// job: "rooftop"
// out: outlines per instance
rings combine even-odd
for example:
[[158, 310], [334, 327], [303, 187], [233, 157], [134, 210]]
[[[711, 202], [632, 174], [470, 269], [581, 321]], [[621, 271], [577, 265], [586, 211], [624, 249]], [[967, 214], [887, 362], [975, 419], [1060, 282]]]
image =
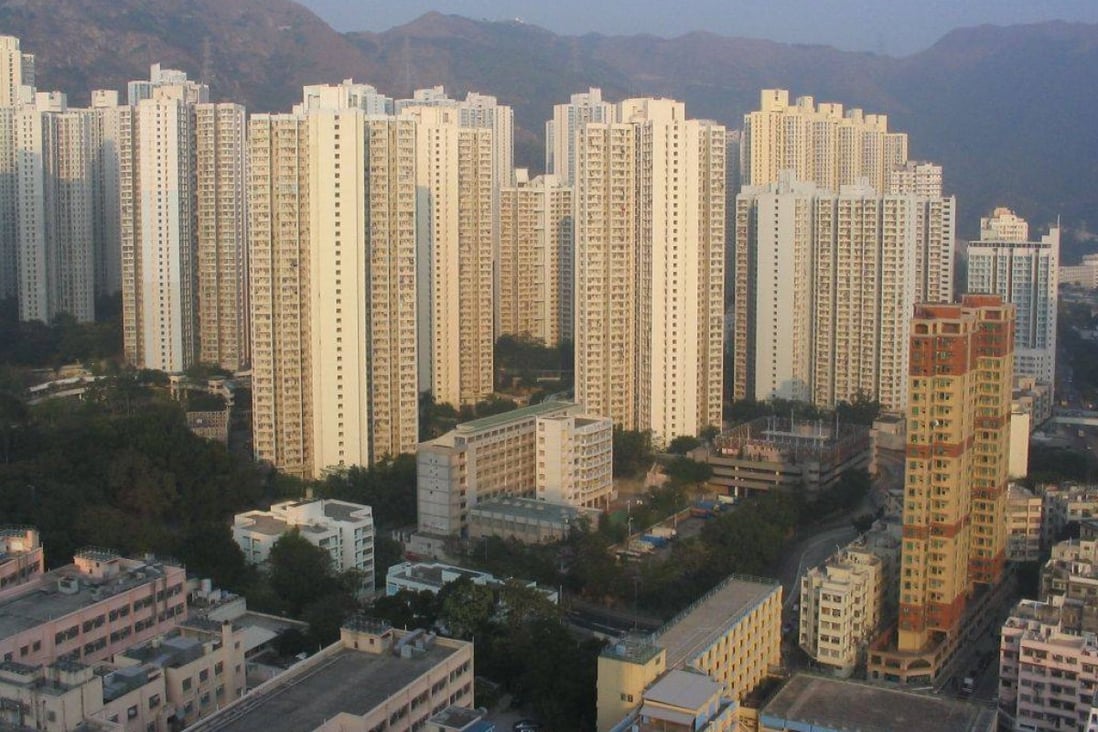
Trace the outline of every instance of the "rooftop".
[[[96, 580], [79, 572], [75, 565], [67, 565], [17, 587], [17, 592], [0, 601], [0, 639], [4, 639], [44, 623], [58, 619], [93, 605], [114, 595], [148, 583], [165, 575], [164, 565], [149, 564], [136, 560], [123, 560], [123, 569], [119, 575], [107, 580]], [[58, 583], [65, 580], [71, 591], [61, 591]]]
[[710, 646], [733, 626], [771, 595], [781, 593], [781, 584], [775, 580], [732, 575], [669, 622], [654, 634], [653, 640], [667, 651], [667, 668], [674, 668], [691, 660]]
[[715, 696], [719, 695], [723, 687], [707, 675], [678, 669], [671, 669], [644, 692], [644, 700], [693, 710], [704, 706]]
[[250, 519], [253, 523], [248, 528], [253, 532], [274, 536], [280, 536], [290, 530], [290, 525], [285, 521], [279, 518], [272, 516], [265, 512], [255, 511], [245, 514], [244, 518]]
[[480, 502], [470, 510], [472, 516], [486, 513], [505, 514], [513, 518], [524, 519], [534, 521], [553, 521], [567, 524], [573, 522], [583, 511], [577, 507], [566, 505], [556, 504], [529, 498], [515, 498], [506, 497]]
[[457, 425], [456, 430], [461, 433], [476, 432], [495, 428], [516, 421], [533, 418], [576, 406], [571, 402], [550, 400], [536, 404], [474, 420]]
[[797, 674], [760, 710], [760, 726], [786, 728], [852, 729], [862, 732], [889, 732], [900, 729], [920, 729], [956, 732], [981, 732], [993, 728], [996, 711], [968, 702], [919, 694], [855, 682]]
[[254, 692], [222, 712], [192, 727], [193, 732], [250, 732], [257, 729], [266, 732], [300, 732], [317, 728], [340, 713], [363, 716], [458, 650], [437, 643], [425, 652], [408, 658], [397, 657], [388, 652], [377, 655], [344, 647], [329, 655], [318, 658], [316, 662], [285, 673], [267, 689]]

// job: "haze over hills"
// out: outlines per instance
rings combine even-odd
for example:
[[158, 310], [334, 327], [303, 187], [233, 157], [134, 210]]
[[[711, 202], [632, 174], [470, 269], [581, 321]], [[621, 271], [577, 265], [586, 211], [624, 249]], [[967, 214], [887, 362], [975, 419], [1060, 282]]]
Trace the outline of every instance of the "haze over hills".
[[148, 65], [158, 61], [210, 82], [214, 98], [240, 100], [252, 111], [285, 111], [299, 98], [301, 85], [353, 77], [400, 98], [415, 88], [443, 84], [454, 97], [476, 89], [516, 108], [516, 164], [541, 169], [543, 128], [553, 105], [590, 86], [600, 86], [611, 101], [630, 95], [665, 95], [684, 100], [691, 116], [714, 118], [734, 129], [757, 103], [760, 88], [777, 87], [890, 115], [890, 128], [910, 132], [912, 157], [932, 159], [945, 165], [946, 188], [959, 196], [961, 236], [975, 236], [979, 216], [996, 204], [1010, 205], [1040, 228], [1061, 214], [1068, 231], [1098, 227], [1098, 138], [1093, 129], [1098, 101], [1089, 91], [1098, 87], [1098, 25], [1056, 22], [1012, 27], [983, 26], [956, 30], [922, 53], [903, 58], [720, 36], [701, 31], [670, 39], [647, 36], [563, 36], [523, 23], [478, 21], [432, 13], [383, 33], [338, 34], [305, 7], [283, 0], [0, 0], [0, 32], [21, 36], [25, 50], [37, 56], [38, 88], [66, 90], [74, 102], [83, 103], [90, 88], [123, 88], [127, 80], [146, 77]]

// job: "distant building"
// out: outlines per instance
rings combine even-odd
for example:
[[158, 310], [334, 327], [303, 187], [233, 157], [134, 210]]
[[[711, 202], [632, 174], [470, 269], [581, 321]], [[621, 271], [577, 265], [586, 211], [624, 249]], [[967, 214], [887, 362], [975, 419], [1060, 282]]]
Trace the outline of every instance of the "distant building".
[[28, 527], [0, 527], [0, 592], [11, 586], [22, 584], [42, 575], [45, 571], [44, 552], [39, 540], [38, 530]]
[[249, 694], [188, 729], [192, 732], [333, 732], [370, 732], [381, 729], [391, 732], [406, 732], [425, 728], [432, 717], [452, 705], [473, 707], [473, 643], [439, 637], [421, 630], [408, 631], [394, 630], [387, 622], [353, 618], [341, 629], [341, 639]]
[[[467, 532], [470, 509], [482, 500], [507, 496], [533, 496], [537, 492], [539, 468], [543, 463], [560, 462], [561, 454], [538, 455], [539, 420], [551, 417], [581, 417], [583, 409], [570, 402], [548, 401], [507, 412], [463, 423], [441, 437], [419, 444], [417, 451], [417, 499], [419, 532], [435, 536], [455, 536]], [[581, 478], [589, 458], [593, 466], [600, 470], [605, 458], [600, 452], [590, 457], [579, 456], [581, 463], [574, 468]]]
[[898, 730], [948, 730], [952, 732], [994, 732], [998, 728], [995, 711], [976, 703], [957, 700], [935, 695], [919, 694], [853, 681], [844, 681], [797, 673], [760, 709], [758, 732], [783, 732], [855, 730], [862, 732], [894, 732]]
[[[623, 720], [640, 708], [643, 716], [647, 690], [657, 689], [655, 698], [662, 698], [660, 680], [673, 670], [692, 670], [706, 675], [719, 685], [719, 695], [706, 696], [708, 700], [725, 699], [738, 703], [780, 666], [781, 585], [776, 581], [732, 575], [651, 636], [622, 639], [607, 646], [598, 658], [597, 729], [601, 732], [618, 729]], [[705, 723], [705, 715], [694, 716], [694, 722]], [[654, 717], [658, 726], [661, 717]]]
[[1041, 556], [1043, 521], [1043, 498], [1020, 485], [1011, 483], [1008, 489], [1006, 512], [1007, 530], [1007, 561], [1026, 562], [1039, 560]]
[[1083, 539], [1061, 541], [1052, 547], [1051, 556], [1042, 567], [1040, 579], [1040, 596], [1043, 600], [1060, 604], [1076, 603], [1083, 608], [1084, 617], [1080, 622], [1086, 626], [1087, 632], [1098, 632], [1098, 541]]
[[588, 528], [597, 527], [599, 511], [526, 498], [503, 497], [481, 502], [470, 509], [468, 533], [471, 540], [491, 536], [513, 538], [524, 543], [540, 543], [561, 541], [568, 537], [572, 531], [578, 529], [585, 523]]
[[258, 564], [267, 561], [271, 548], [277, 540], [290, 531], [297, 530], [301, 537], [330, 553], [334, 569], [338, 571], [353, 569], [362, 571], [364, 592], [372, 592], [374, 588], [374, 526], [371, 507], [333, 499], [288, 501], [272, 505], [270, 511], [251, 511], [234, 516], [233, 536], [249, 563]]
[[162, 634], [184, 620], [188, 613], [184, 591], [185, 569], [159, 562], [126, 559], [109, 550], [85, 549], [75, 554], [74, 563], [0, 591], [0, 660], [14, 662], [31, 667], [60, 660], [92, 663], [106, 659], [132, 645]]
[[1093, 289], [1098, 289], [1098, 254], [1085, 254], [1080, 265], [1073, 265], [1061, 266], [1059, 280], [1061, 284], [1068, 284]]
[[510, 583], [517, 583], [540, 592], [551, 602], [555, 604], [559, 601], [558, 593], [551, 589], [538, 589], [536, 582], [514, 579], [502, 579], [486, 572], [435, 562], [404, 562], [389, 567], [386, 579], [386, 594], [392, 596], [403, 590], [414, 592], [426, 591], [436, 595], [445, 585], [466, 577], [476, 585], [498, 589]]
[[773, 490], [800, 492], [812, 497], [835, 485], [845, 472], [867, 468], [869, 460], [870, 437], [868, 428], [852, 424], [804, 420], [800, 421], [774, 416], [759, 418], [733, 428], [713, 439], [711, 448], [701, 447], [692, 452], [692, 458], [709, 464], [714, 472], [709, 484], [730, 496], [745, 497]]
[[1060, 246], [1060, 226], [1055, 224], [1039, 241], [1030, 241], [1028, 224], [1007, 208], [996, 208], [990, 217], [981, 218], [981, 240], [969, 243], [967, 291], [971, 293], [988, 293], [998, 295], [1016, 307], [1016, 323], [1014, 349], [1014, 371], [1016, 375], [1035, 377], [1040, 383], [1051, 384], [1055, 381], [1057, 307]]
[[1044, 511], [1043, 540], [1044, 546], [1051, 547], [1062, 537], [1063, 532], [1072, 525], [1077, 525], [1086, 520], [1098, 518], [1098, 486], [1066, 484], [1061, 486], [1049, 485], [1043, 486]]

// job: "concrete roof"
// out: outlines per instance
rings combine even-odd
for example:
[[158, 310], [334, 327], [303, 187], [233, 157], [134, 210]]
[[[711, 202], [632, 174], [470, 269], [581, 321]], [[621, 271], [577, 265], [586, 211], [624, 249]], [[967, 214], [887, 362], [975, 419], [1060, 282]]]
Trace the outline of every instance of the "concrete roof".
[[290, 525], [285, 521], [279, 518], [274, 517], [264, 512], [259, 511], [246, 513], [244, 517], [251, 520], [253, 523], [245, 528], [253, 532], [274, 536], [280, 536], [290, 530]]
[[315, 729], [338, 714], [364, 715], [458, 650], [437, 644], [425, 653], [402, 659], [386, 652], [378, 655], [352, 649], [341, 649], [315, 666], [285, 673], [269, 689], [253, 692], [221, 714], [199, 723], [193, 728], [205, 732], [251, 732], [255, 730], [266, 732], [301, 732]]
[[760, 711], [762, 726], [807, 728], [850, 729], [862, 732], [891, 732], [895, 730], [934, 730], [944, 732], [982, 732], [990, 728], [995, 712], [969, 702], [907, 692], [896, 689], [797, 673]]
[[724, 634], [733, 625], [771, 594], [781, 592], [781, 587], [777, 580], [733, 576], [728, 578], [657, 632], [653, 640], [667, 651], [667, 668], [675, 668], [692, 659], [705, 650]]
[[477, 432], [501, 426], [511, 422], [523, 420], [574, 407], [575, 403], [563, 401], [546, 401], [540, 403], [459, 424], [456, 428], [459, 433]]
[[645, 700], [694, 710], [706, 704], [712, 697], [720, 692], [722, 686], [708, 676], [678, 669], [672, 669], [659, 679], [643, 693]]

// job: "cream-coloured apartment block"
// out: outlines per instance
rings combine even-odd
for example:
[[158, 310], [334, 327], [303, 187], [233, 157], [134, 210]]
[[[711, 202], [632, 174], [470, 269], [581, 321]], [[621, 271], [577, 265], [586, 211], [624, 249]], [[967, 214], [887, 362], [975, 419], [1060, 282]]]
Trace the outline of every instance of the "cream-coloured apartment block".
[[0, 532], [0, 590], [30, 581], [42, 575], [45, 570], [44, 553], [37, 529], [26, 527], [1, 527]]
[[[1007, 550], [1006, 557], [1008, 561], [1023, 562], [1038, 561], [1041, 557], [1044, 508], [1043, 497], [1035, 494], [1023, 486], [1011, 483], [1008, 489], [1006, 510], [1007, 532]], [[1013, 420], [1012, 422], [1012, 441], [1013, 439]]]
[[208, 87], [186, 80], [186, 74], [154, 67], [151, 81], [134, 82], [144, 91], [139, 95], [131, 94], [131, 105], [120, 109], [119, 120], [121, 239], [124, 349], [127, 362], [137, 367], [177, 373], [189, 367], [199, 355], [197, 307], [195, 105], [208, 101]]
[[848, 676], [864, 661], [865, 649], [877, 630], [882, 617], [886, 576], [882, 559], [870, 549], [851, 546], [831, 557], [824, 564], [809, 571], [802, 577], [800, 597], [799, 642], [801, 648], [820, 664], [835, 669], [838, 674]]
[[1063, 284], [1069, 284], [1092, 289], [1098, 289], [1098, 254], [1087, 254], [1082, 257], [1081, 263], [1077, 265], [1063, 266], [1059, 267], [1059, 281]]
[[184, 593], [185, 569], [156, 562], [125, 559], [107, 550], [89, 549], [77, 553], [72, 564], [0, 591], [0, 661], [11, 661], [33, 667], [62, 659], [90, 663], [106, 659], [135, 643], [144, 641], [173, 627], [188, 616]]
[[840, 103], [816, 103], [811, 96], [798, 97], [791, 104], [788, 90], [765, 89], [760, 92], [760, 108], [745, 115], [741, 147], [741, 171], [743, 185], [761, 186], [777, 182], [782, 171], [793, 170], [798, 180], [810, 181], [827, 190], [836, 191], [843, 185], [855, 184], [864, 177], [879, 194], [887, 189], [890, 171], [907, 163], [907, 137], [905, 133], [889, 132], [886, 115], [866, 114], [856, 107], [845, 111]]
[[486, 127], [463, 127], [461, 111], [458, 107], [413, 105], [402, 108], [400, 118], [415, 121], [415, 169], [417, 197], [417, 277], [419, 317], [419, 390], [431, 392], [437, 402], [457, 405], [474, 403], [493, 391], [494, 320], [495, 184], [493, 129]]
[[613, 424], [610, 419], [580, 415], [558, 415], [537, 418], [536, 427], [537, 471], [536, 482], [536, 498], [541, 501], [579, 507], [607, 509], [614, 495], [613, 484]]
[[198, 294], [199, 360], [234, 372], [248, 367], [250, 356], [250, 321], [248, 313], [246, 207], [246, 118], [244, 106], [232, 103], [204, 103], [195, 106], [196, 166], [197, 286]]
[[1028, 224], [1008, 209], [996, 208], [990, 217], [981, 218], [981, 239], [968, 245], [968, 292], [997, 294], [1017, 307], [1017, 327], [1015, 333], [1015, 373], [1021, 376], [1033, 376], [1040, 382], [1052, 384], [1055, 380], [1056, 344], [1060, 243], [1060, 226], [1055, 224], [1038, 242], [1028, 240]]
[[16, 223], [15, 143], [14, 117], [16, 108], [25, 104], [33, 104], [35, 91], [34, 56], [23, 52], [18, 37], [0, 35], [0, 298], [16, 297], [18, 285]]
[[[911, 193], [880, 195], [867, 185], [844, 186], [837, 195], [797, 180], [787, 171], [777, 183], [762, 188], [744, 187], [736, 200], [735, 235], [736, 286], [733, 328], [733, 398], [763, 400], [774, 397], [808, 401], [827, 407], [862, 396], [878, 399], [887, 409], [900, 410], [906, 406], [909, 318], [914, 303], [948, 296], [952, 286], [952, 199], [922, 199]], [[926, 235], [931, 219], [938, 235]]]
[[563, 340], [571, 340], [573, 328], [573, 196], [571, 188], [563, 185], [556, 176], [540, 176], [528, 181], [525, 171], [519, 171], [516, 186], [502, 189], [500, 195], [500, 244], [498, 306], [500, 313], [499, 333], [537, 339], [547, 346], [555, 347]]
[[679, 669], [671, 669], [643, 692], [641, 705], [612, 728], [609, 732], [621, 732], [667, 730], [702, 732], [732, 732], [739, 729], [739, 705], [727, 696], [723, 687], [705, 674]]
[[120, 191], [120, 152], [119, 143], [120, 121], [119, 93], [115, 90], [91, 90], [91, 108], [95, 116], [95, 129], [97, 152], [94, 162], [95, 225], [95, 284], [97, 295], [113, 295], [121, 291], [121, 246]]
[[[439, 536], [459, 535], [468, 528], [468, 510], [482, 500], [503, 496], [534, 495], [537, 488], [539, 456], [538, 451], [538, 423], [540, 419], [584, 415], [582, 407], [569, 402], [546, 401], [538, 404], [464, 423], [439, 438], [419, 444], [417, 451], [417, 498], [418, 530], [422, 533]], [[547, 463], [556, 457], [548, 454], [544, 457]]]
[[679, 669], [700, 672], [719, 684], [722, 697], [739, 703], [767, 677], [780, 668], [781, 585], [776, 581], [732, 575], [649, 637], [626, 639], [611, 643], [601, 653], [598, 661], [597, 728], [601, 732], [612, 729], [643, 703], [646, 690], [667, 670]]
[[310, 277], [309, 180], [309, 144], [307, 120], [302, 116], [257, 114], [250, 117], [248, 143], [248, 222], [252, 351], [252, 405], [253, 449], [256, 460], [267, 462], [289, 474], [299, 477], [313, 477], [315, 468], [312, 435], [311, 343]]
[[1001, 629], [998, 700], [1001, 720], [1006, 722], [1010, 729], [1048, 732], [1085, 729], [1096, 705], [1094, 695], [1098, 682], [1098, 647], [1092, 626], [1089, 630], [1080, 624], [1077, 608], [1023, 599], [1015, 607]]
[[406, 732], [424, 729], [429, 718], [451, 705], [469, 708], [474, 706], [473, 682], [474, 678], [473, 643], [439, 637], [423, 630], [405, 631], [392, 629], [387, 622], [355, 617], [342, 627], [340, 640], [247, 694], [244, 698], [188, 729], [192, 732], [250, 732], [257, 729], [272, 732]]
[[916, 196], [916, 266], [920, 276], [918, 286], [921, 300], [927, 302], [946, 302], [952, 300], [954, 272], [953, 262], [956, 234], [956, 198], [942, 195], [942, 166], [933, 163], [908, 161], [905, 166], [891, 170], [887, 194], [908, 194]]
[[1044, 503], [1044, 518], [1043, 539], [1045, 547], [1053, 547], [1069, 524], [1078, 523], [1084, 520], [1098, 517], [1098, 487], [1089, 485], [1083, 486], [1068, 484], [1063, 486], [1055, 485], [1046, 485], [1042, 487]]
[[330, 553], [333, 568], [337, 571], [356, 569], [363, 574], [363, 589], [368, 592], [374, 588], [374, 526], [371, 507], [333, 499], [302, 500], [274, 503], [269, 511], [251, 511], [235, 515], [232, 529], [234, 538], [249, 563], [260, 564], [267, 561], [272, 547], [285, 534], [296, 530], [302, 538]]
[[577, 134], [576, 153], [576, 398], [592, 413], [607, 416], [627, 429], [651, 430], [655, 444], [661, 445], [680, 435], [697, 435], [705, 426], [719, 425], [723, 361], [725, 181], [725, 128], [712, 122], [686, 119], [684, 104], [668, 99], [636, 98], [619, 102], [614, 123], [586, 123]]
[[38, 92], [34, 102], [17, 108], [14, 115], [16, 195], [16, 233], [18, 257], [19, 318], [24, 321], [36, 320], [49, 324], [58, 313], [67, 313], [83, 323], [94, 320], [95, 276], [95, 186], [96, 130], [94, 113], [90, 110], [70, 109], [62, 92]]
[[554, 175], [566, 185], [574, 184], [576, 173], [576, 133], [588, 122], [609, 123], [614, 121], [614, 104], [602, 100], [601, 88], [589, 88], [588, 92], [570, 95], [570, 103], [553, 105], [553, 119], [546, 121], [545, 146], [546, 153], [545, 168], [548, 174]]
[[175, 630], [115, 655], [114, 662], [119, 669], [140, 668], [155, 673], [154, 669], [160, 670], [164, 679], [164, 701], [173, 711], [173, 726], [178, 728], [190, 725], [243, 696], [246, 688], [245, 667], [245, 630], [230, 623], [195, 619], [182, 624]]

